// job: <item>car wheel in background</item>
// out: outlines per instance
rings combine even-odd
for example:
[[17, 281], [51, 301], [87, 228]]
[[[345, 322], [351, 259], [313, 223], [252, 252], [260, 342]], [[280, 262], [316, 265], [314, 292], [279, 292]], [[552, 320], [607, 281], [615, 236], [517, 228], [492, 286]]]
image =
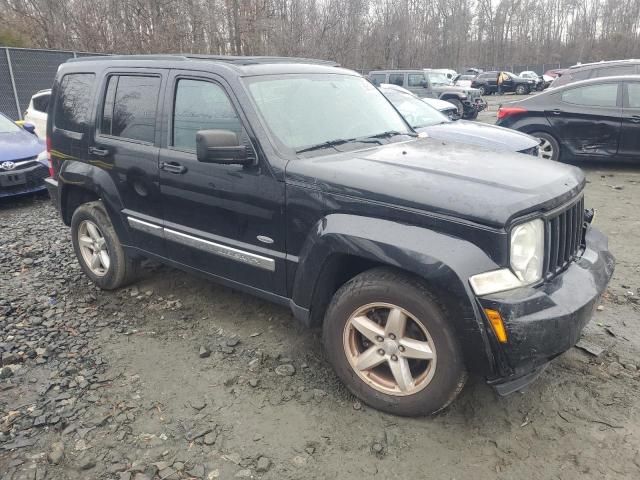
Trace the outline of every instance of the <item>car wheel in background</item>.
[[478, 115], [478, 111], [474, 109], [473, 111], [467, 114], [463, 117], [464, 119], [473, 120], [477, 119]]
[[446, 101], [456, 106], [458, 113], [460, 119], [464, 116], [464, 107], [462, 103], [459, 99], [455, 98], [449, 99], [447, 97]]
[[558, 161], [560, 158], [560, 146], [558, 142], [554, 136], [545, 132], [533, 132], [529, 134], [540, 140], [539, 151], [538, 156], [541, 158], [554, 161]]
[[374, 408], [397, 415], [413, 416], [434, 414], [449, 405], [463, 388], [466, 378], [466, 373], [461, 352], [455, 337], [451, 323], [445, 312], [422, 282], [395, 270], [384, 268], [376, 268], [363, 273], [350, 280], [338, 290], [326, 312], [323, 328], [323, 338], [328, 358], [341, 380], [355, 395]]
[[523, 85], [518, 85], [515, 90], [515, 93], [518, 95], [525, 95], [529, 93], [529, 90], [527, 86]]
[[485, 86], [480, 85], [478, 88], [479, 91], [481, 96], [484, 96], [488, 94], [489, 93], [485, 87]]
[[71, 224], [72, 241], [74, 250], [83, 271], [96, 285], [105, 290], [112, 290], [126, 285], [135, 279], [139, 266], [139, 261], [132, 259], [125, 253], [101, 201], [96, 201], [84, 204], [77, 208], [73, 214]]

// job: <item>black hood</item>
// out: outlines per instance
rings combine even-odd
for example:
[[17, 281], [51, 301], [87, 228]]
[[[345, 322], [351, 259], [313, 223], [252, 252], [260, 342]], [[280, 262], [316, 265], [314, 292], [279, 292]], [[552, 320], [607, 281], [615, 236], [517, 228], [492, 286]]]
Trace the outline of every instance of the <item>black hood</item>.
[[458, 143], [451, 143], [429, 138], [425, 138], [367, 149], [291, 161], [287, 167], [287, 179], [316, 184], [328, 194], [338, 194], [456, 217], [491, 226], [501, 227], [506, 225], [515, 217], [534, 211], [553, 209], [577, 195], [584, 188], [585, 178], [581, 170], [575, 167], [514, 153], [496, 151]]

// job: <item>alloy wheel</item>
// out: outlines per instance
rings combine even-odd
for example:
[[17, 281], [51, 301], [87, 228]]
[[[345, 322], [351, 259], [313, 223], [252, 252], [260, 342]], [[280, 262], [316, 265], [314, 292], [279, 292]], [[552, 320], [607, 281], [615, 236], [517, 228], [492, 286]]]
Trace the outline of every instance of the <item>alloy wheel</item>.
[[105, 239], [97, 225], [93, 222], [88, 220], [83, 220], [78, 227], [78, 242], [83, 259], [85, 263], [93, 274], [99, 277], [105, 276], [109, 269], [111, 262]]
[[542, 158], [548, 160], [554, 160], [554, 148], [551, 142], [547, 139], [539, 138], [540, 142], [538, 149], [538, 154], [539, 158]]
[[437, 357], [433, 340], [426, 328], [411, 313], [396, 305], [385, 303], [373, 303], [361, 307], [352, 314], [345, 325], [343, 336], [344, 351], [351, 367], [362, 380], [377, 391], [390, 395], [403, 396], [411, 395], [425, 388], [430, 382], [435, 374]]

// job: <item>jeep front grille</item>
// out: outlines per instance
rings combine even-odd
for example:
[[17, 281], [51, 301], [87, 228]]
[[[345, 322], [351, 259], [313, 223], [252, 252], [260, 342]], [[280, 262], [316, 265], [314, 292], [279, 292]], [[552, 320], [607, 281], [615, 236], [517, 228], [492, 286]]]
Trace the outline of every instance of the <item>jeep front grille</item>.
[[559, 212], [554, 212], [546, 218], [545, 233], [545, 256], [544, 271], [546, 277], [550, 277], [558, 273], [567, 267], [579, 254], [584, 245], [584, 232], [585, 228], [584, 211], [584, 197], [581, 196], [569, 206]]

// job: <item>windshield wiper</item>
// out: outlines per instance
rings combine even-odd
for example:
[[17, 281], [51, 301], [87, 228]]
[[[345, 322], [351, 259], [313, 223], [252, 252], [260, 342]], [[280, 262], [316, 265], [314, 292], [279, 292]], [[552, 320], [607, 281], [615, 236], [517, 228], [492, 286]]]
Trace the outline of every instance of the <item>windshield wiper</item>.
[[357, 140], [354, 138], [350, 139], [338, 139], [324, 142], [304, 148], [296, 151], [296, 154], [298, 154], [326, 148], [330, 148]]
[[401, 132], [393, 130], [389, 131], [387, 131], [377, 134], [368, 136], [365, 138], [390, 138], [395, 136], [406, 135], [412, 137], [416, 137], [417, 135], [416, 133], [408, 132]]

